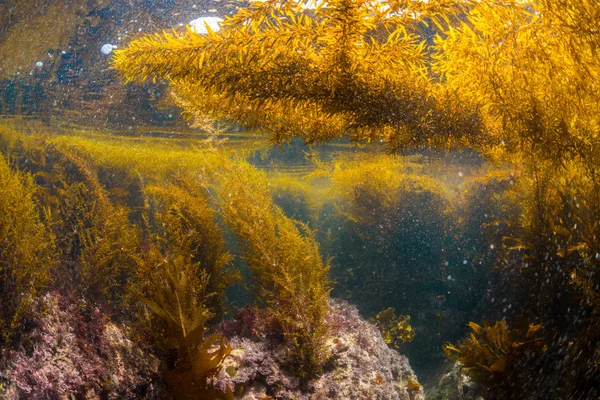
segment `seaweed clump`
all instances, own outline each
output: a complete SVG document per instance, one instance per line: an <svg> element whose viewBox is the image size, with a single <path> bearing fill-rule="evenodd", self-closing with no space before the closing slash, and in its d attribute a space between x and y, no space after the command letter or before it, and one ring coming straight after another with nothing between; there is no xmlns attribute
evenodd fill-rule
<svg viewBox="0 0 600 400"><path fill-rule="evenodd" d="M6 159L0 153L0 305L0 343L17 339L31 302L48 287L56 261L53 237L41 220L34 201L35 189L33 178L30 174L11 170Z"/></svg>
<svg viewBox="0 0 600 400"><path fill-rule="evenodd" d="M417 315L430 298L443 294L444 264L450 252L448 240L454 230L455 220L455 211L443 184L429 177L406 172L403 162L383 158L352 163L336 165L331 175L332 187L331 198L338 220L329 221L328 226L338 227L331 233L330 250L334 257L334 272L339 281L348 289L354 301L364 305L365 311L375 313L390 305L410 315Z"/></svg>
<svg viewBox="0 0 600 400"><path fill-rule="evenodd" d="M106 190L99 180L98 171L94 163L67 149L58 149L53 146L48 146L47 168L36 173L41 185L45 185L45 191L41 192L40 204L53 210L48 215L48 220L58 244L60 266L56 271L55 280L63 294L75 290L96 305L103 304L111 308L114 315L121 313L125 310L124 304L127 300L128 282L138 269L139 231L129 220L129 210L124 206L112 203Z"/></svg>
<svg viewBox="0 0 600 400"><path fill-rule="evenodd" d="M227 269L232 257L226 250L222 234L215 220L215 212L209 207L205 192L193 181L181 175L173 184L146 186L145 239L142 244L144 251L138 271L138 284L133 297L141 302L153 312L145 328L163 360L163 373L171 394L175 399L234 399L229 387L225 392L214 389L209 381L219 373L221 365L232 349L226 339L220 334L205 335L208 322L216 317L222 317L224 291L235 279L236 275Z"/></svg>
<svg viewBox="0 0 600 400"><path fill-rule="evenodd" d="M535 391L535 387L529 387L532 380L529 372L536 361L536 354L548 350L537 332L542 328L542 324L530 324L526 332L519 330L509 330L505 321L497 321L493 326L485 322L483 327L476 323L470 321L469 326L472 331L469 338L455 346L450 344L444 345L444 352L450 358L459 362L461 367L469 377L487 393L490 399L515 398L529 398Z"/></svg>
<svg viewBox="0 0 600 400"><path fill-rule="evenodd" d="M193 160L182 162L179 152L125 151L126 146L109 143L105 146L84 137L30 137L3 129L0 143L3 152L15 158L15 164L31 173L31 199L33 220L39 219L48 224L47 233L57 267L48 278L48 288L85 299L92 306L104 306L110 318L136 325L135 337L151 344L154 352L163 362L165 377L174 396L187 396L181 389L181 379L194 381L197 395L215 395L209 382L229 352L229 347L222 336L205 335L210 326L225 314L225 290L240 276L230 268L232 257L223 236L221 221L230 226L240 239L244 256L252 273L256 299L275 315L286 339L289 368L307 379L319 372L329 357L326 344L331 331L325 320L330 288L327 263L322 260L314 236L308 227L289 218L273 203L266 178L251 166L208 151L199 155L188 151ZM156 171L145 167L148 153L166 162ZM136 190L142 200L132 200L128 190ZM205 175L189 174L201 168ZM213 355L212 345L220 349Z"/></svg>
<svg viewBox="0 0 600 400"><path fill-rule="evenodd" d="M308 378L321 371L329 356L325 343L332 332L325 321L331 284L328 275L329 265L321 259L318 244L308 226L287 217L280 208L274 205L267 189L268 183L264 175L243 162L232 163L228 162L217 176L216 195L222 215L241 240L244 257L253 276L254 291L258 300L265 305L282 327L289 350L289 364L300 377Z"/></svg>
<svg viewBox="0 0 600 400"><path fill-rule="evenodd" d="M54 267L51 272L50 280L53 288L65 295L70 295L75 291L95 305L103 305L109 307L114 315L124 317L127 287L127 281L132 277L138 266L139 231L129 220L129 209L124 205L112 203L106 188L99 180L99 172L95 162L79 154L72 149L55 145L50 139L42 134L32 137L4 127L0 133L0 150L13 160L13 168L31 175L34 187L31 199L34 203L36 216L45 226L53 246Z"/></svg>
<svg viewBox="0 0 600 400"><path fill-rule="evenodd" d="M222 230L217 222L217 213L209 203L208 193L202 183L180 174L170 183L160 185L156 184L147 185L144 190L146 200L145 211L145 240L143 245L148 250L156 252L160 258L185 260L187 267L200 282L206 281L206 286L200 292L206 292L205 300L215 320L221 319L224 313L224 294L226 289L240 278L238 273L231 268L232 255L228 251ZM140 276L151 272L142 267L139 272Z"/></svg>
<svg viewBox="0 0 600 400"><path fill-rule="evenodd" d="M157 316L165 351L163 365L163 373L171 394L176 399L234 399L230 388L225 393L213 389L209 382L210 378L217 375L224 360L229 354L231 349L226 339L217 333L207 338L204 335L206 322L211 315L205 304L207 294L208 276L197 277L194 271L182 256L171 259L167 259L156 265L151 280L147 285L151 291L147 298L141 295L137 298ZM217 349L212 349L213 345L217 345Z"/></svg>
<svg viewBox="0 0 600 400"><path fill-rule="evenodd" d="M401 347L403 343L410 342L414 339L415 334L410 324L410 316L402 315L396 317L394 308L389 308L382 311L368 321L376 325L380 330L384 340L387 344L392 346L397 349Z"/></svg>

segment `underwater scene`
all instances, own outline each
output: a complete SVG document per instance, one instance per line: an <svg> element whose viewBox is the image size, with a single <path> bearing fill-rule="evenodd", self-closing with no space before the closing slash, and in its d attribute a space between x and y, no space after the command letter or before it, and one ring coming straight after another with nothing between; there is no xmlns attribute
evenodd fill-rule
<svg viewBox="0 0 600 400"><path fill-rule="evenodd" d="M459 400L600 399L600 0L0 0L0 399L309 400Z"/></svg>

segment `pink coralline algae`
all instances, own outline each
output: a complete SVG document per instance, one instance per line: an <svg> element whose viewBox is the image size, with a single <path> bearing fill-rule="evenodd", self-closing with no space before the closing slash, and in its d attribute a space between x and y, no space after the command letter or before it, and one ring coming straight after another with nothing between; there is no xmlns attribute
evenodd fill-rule
<svg viewBox="0 0 600 400"><path fill-rule="evenodd" d="M157 379L159 367L158 360L141 349L127 338L122 328L112 323L97 309L89 310L87 306L75 302L56 294L48 294L34 308L34 328L25 347L5 357L2 379L5 383L0 397L12 399L64 399L68 398L111 399L163 398L163 387Z"/></svg>
<svg viewBox="0 0 600 400"><path fill-rule="evenodd" d="M290 373L285 363L287 356L281 328L268 312L250 306L238 311L233 319L223 322L217 329L230 340L233 349L213 383L222 391L228 386L233 389L237 399L246 400L322 400L326 399L387 400L424 400L423 390L406 358L387 346L376 327L361 319L357 309L344 301L332 300L327 320L334 333L327 343L331 357L322 374L304 382ZM0 398L18 399L169 399L166 388L160 377L160 363L150 352L127 338L127 329L112 322L99 310L56 294L48 294L35 305L33 312L33 328L21 349L4 353L0 374Z"/></svg>
<svg viewBox="0 0 600 400"><path fill-rule="evenodd" d="M406 358L387 346L377 328L361 319L357 309L344 301L334 300L331 305L328 321L334 329L334 334L328 343L332 356L321 375L307 382L302 382L288 372L285 366L285 349L281 335L272 319L266 312L248 307L239 311L234 319L223 323L220 329L231 341L233 351L226 360L215 384L223 390L228 385L237 394L236 398L247 400L254 399L310 400L331 399L408 400L424 400L423 388L419 384Z"/></svg>

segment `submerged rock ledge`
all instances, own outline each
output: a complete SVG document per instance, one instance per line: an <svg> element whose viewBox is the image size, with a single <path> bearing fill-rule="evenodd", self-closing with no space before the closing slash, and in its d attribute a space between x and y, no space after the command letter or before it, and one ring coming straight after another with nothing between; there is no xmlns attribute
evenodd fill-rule
<svg viewBox="0 0 600 400"><path fill-rule="evenodd" d="M0 399L17 400L23 399L42 400L69 399L168 399L164 384L159 376L159 362L148 349L130 340L127 328L113 323L98 308L91 308L84 302L65 297L55 293L48 293L32 306L32 329L26 341L16 350L0 354Z"/></svg>
<svg viewBox="0 0 600 400"><path fill-rule="evenodd" d="M302 384L299 379L289 374L283 365L286 355L282 340L275 324L267 313L250 307L240 310L233 320L224 322L221 327L222 332L231 340L233 351L226 360L215 384L222 389L227 385L235 389L236 398L247 400L254 399L313 400L328 399L417 400L424 399L423 389L409 364L408 359L387 346L377 328L359 317L358 309L345 301L331 300L331 312L327 320L334 327L334 335L327 344L333 356L322 374L309 382Z"/></svg>
<svg viewBox="0 0 600 400"><path fill-rule="evenodd" d="M323 399L424 400L423 390L409 364L408 359L387 346L377 328L359 317L357 308L342 300L331 300L328 321L334 333L327 346L332 356L323 373L313 380L304 383L287 371L284 360L288 360L280 327L268 312L248 306L238 311L233 319L223 322L218 328L231 342L233 350L213 383L223 391L227 385L235 389L235 399L319 400ZM5 354L0 371L0 397L11 399L29 398L34 399L66 398L74 395L92 399L169 399L164 382L159 377L159 362L148 350L127 339L127 328L111 323L98 309L83 313L80 303L56 294L47 294L34 308L34 328L30 336L29 348Z"/></svg>

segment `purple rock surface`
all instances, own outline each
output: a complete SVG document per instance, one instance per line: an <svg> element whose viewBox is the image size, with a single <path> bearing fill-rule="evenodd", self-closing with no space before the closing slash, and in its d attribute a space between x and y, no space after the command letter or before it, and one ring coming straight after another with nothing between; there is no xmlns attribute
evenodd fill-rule
<svg viewBox="0 0 600 400"><path fill-rule="evenodd" d="M249 307L240 310L233 320L224 322L220 329L231 341L233 351L226 360L215 384L223 390L226 386L233 388L237 399L249 399L316 400L324 399L419 400L424 399L423 389L411 368L407 359L387 346L376 327L361 319L356 308L344 301L332 300L328 320L335 332L328 343L332 356L321 375L307 382L302 382L287 370L284 363L285 353L281 333L272 319L266 312Z"/></svg>
<svg viewBox="0 0 600 400"><path fill-rule="evenodd" d="M223 322L217 329L225 336L229 338L233 349L213 383L223 391L227 385L234 389L235 399L278 400L362 399L367 400L424 400L423 390L406 358L387 346L377 328L359 317L357 308L344 301L331 300L328 321L334 332L327 344L332 355L322 374L304 382L293 375L284 362L288 358L281 328L268 312L249 306L238 311L233 319ZM3 354L0 369L0 398L15 399L60 399L75 398L98 399L169 399L166 388L160 377L160 363L149 351L129 339L126 328L113 323L99 310L91 308L83 303L51 293L36 303L33 310L33 328L23 348Z"/></svg>
<svg viewBox="0 0 600 400"><path fill-rule="evenodd" d="M158 378L159 363L157 359L127 338L124 328L112 323L97 309L90 309L86 305L51 292L34 305L33 316L34 328L27 338L27 342L21 349L5 354L0 379L0 398L15 399L61 399L74 398L97 399L153 399L166 398L164 387Z"/></svg>

